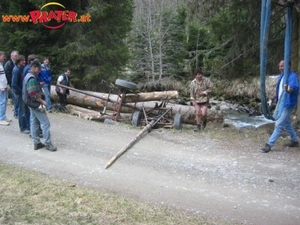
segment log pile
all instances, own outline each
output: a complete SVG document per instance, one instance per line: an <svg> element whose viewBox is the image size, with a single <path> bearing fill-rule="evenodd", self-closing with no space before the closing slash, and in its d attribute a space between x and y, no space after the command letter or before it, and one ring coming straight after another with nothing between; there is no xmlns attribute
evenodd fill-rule
<svg viewBox="0 0 300 225"><path fill-rule="evenodd" d="M136 110L143 111L143 109L150 110L161 106L161 104L166 104L161 107L172 108L171 112L173 117L179 113L182 115L182 123L194 124L195 122L194 108L193 106L170 103L173 100L178 99L178 91L164 91L162 92L136 93L127 93L125 100L122 104L121 111L122 116L120 117L130 118ZM86 119L97 120L101 121L115 113L122 95L95 92L83 91L76 89L70 88L70 94L67 99L68 105L68 110L73 114ZM216 110L213 106L208 111L208 121L215 122L223 122L224 118L222 111ZM56 102L58 101L58 97L55 91L55 86L51 85L51 99ZM109 111L111 113L103 112L104 109Z"/></svg>

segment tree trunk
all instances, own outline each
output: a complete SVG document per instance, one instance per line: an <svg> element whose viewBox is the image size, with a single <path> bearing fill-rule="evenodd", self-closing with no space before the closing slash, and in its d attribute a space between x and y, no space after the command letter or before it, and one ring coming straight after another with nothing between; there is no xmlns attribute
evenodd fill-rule
<svg viewBox="0 0 300 225"><path fill-rule="evenodd" d="M178 94L177 91L170 91L166 92L155 92L132 94L126 94L126 103L123 104L121 108L121 113L126 113L133 114L136 110L143 111L144 108L146 112L153 111L158 112L168 108L172 108L171 112L171 116L174 118L176 114L180 113L182 116L182 120L184 123L195 124L195 110L193 106L175 104L164 101L159 101L164 99L178 98ZM113 114L116 112L120 98L119 96L114 94L108 95L107 93L103 93L83 91L81 91L87 94L79 93L74 91L70 91L67 101L69 105L70 104L92 109L99 112L98 114L105 109L109 110ZM223 122L224 118L222 111L213 109L208 109L208 121L219 122ZM55 91L55 86L51 86L51 96L54 101L58 101L58 97ZM156 98L158 101L151 101ZM109 99L109 101L102 100L104 99ZM101 117L97 119L102 120ZM77 111L74 108L73 111ZM93 96L98 96L98 98ZM87 116L89 115L87 112Z"/></svg>
<svg viewBox="0 0 300 225"><path fill-rule="evenodd" d="M152 101L159 100L157 101L172 99L177 99L179 98L178 91L161 91L159 92L155 92L139 93L133 94L135 93L127 93L126 95L125 102L123 103L138 102ZM73 88L69 88L70 90L74 90L75 91L70 91L70 95L69 98L74 98L74 102L76 99L80 99L85 98L88 102L89 100L87 97L91 98L92 101L99 100L99 99L105 102L107 101L116 103L120 101L121 97L121 96L114 94L102 93L96 92L84 91ZM58 97L55 90L55 86L53 84L51 87L51 96L54 98L58 98Z"/></svg>
<svg viewBox="0 0 300 225"><path fill-rule="evenodd" d="M67 108L69 113L73 115L75 115L86 120L90 120L99 121L103 122L105 119L112 119L113 112L111 112L103 114L97 111L88 109L74 105L69 104L65 107ZM121 120L125 120L130 121L131 117L131 114L125 114L123 113L119 116L123 119Z"/></svg>

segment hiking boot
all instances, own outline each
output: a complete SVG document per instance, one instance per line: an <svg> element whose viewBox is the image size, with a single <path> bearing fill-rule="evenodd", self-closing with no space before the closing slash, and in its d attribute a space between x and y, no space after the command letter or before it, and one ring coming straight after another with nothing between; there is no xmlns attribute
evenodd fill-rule
<svg viewBox="0 0 300 225"><path fill-rule="evenodd" d="M56 151L57 149L58 148L52 145L53 144L49 144L45 146L46 149L50 151Z"/></svg>
<svg viewBox="0 0 300 225"><path fill-rule="evenodd" d="M261 148L262 152L267 153L270 151L271 151L271 146L268 144L266 144L265 147Z"/></svg>
<svg viewBox="0 0 300 225"><path fill-rule="evenodd" d="M37 150L46 146L42 143L40 141L39 143L35 143L34 146L34 150Z"/></svg>
<svg viewBox="0 0 300 225"><path fill-rule="evenodd" d="M202 125L201 124L197 124L196 128L195 126L194 132L198 132L202 129Z"/></svg>
<svg viewBox="0 0 300 225"><path fill-rule="evenodd" d="M30 131L28 130L24 130L22 131L21 132L21 133L28 134L30 134Z"/></svg>
<svg viewBox="0 0 300 225"><path fill-rule="evenodd" d="M299 142L297 141L298 142L291 141L291 142L284 145L284 147L299 147Z"/></svg>

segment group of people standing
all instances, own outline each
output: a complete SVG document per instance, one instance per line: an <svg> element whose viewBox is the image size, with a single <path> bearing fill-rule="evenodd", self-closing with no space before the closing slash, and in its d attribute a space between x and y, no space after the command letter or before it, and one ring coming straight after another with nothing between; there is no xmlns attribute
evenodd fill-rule
<svg viewBox="0 0 300 225"><path fill-rule="evenodd" d="M0 125L9 125L12 120L6 117L6 111L8 96L10 93L14 106L14 117L18 120L20 132L26 134L30 134L34 144L34 151L44 147L50 151L55 151L58 149L51 143L50 124L47 114L52 112L51 91L51 86L52 78L49 61L49 57L45 57L42 64L40 63L37 55L33 54L28 56L28 62L27 66L25 56L18 53L18 51L12 51L10 59L4 64L5 58L6 57L4 52L0 50ZM60 87L57 86L56 91L59 97L60 103L60 108L64 109L66 104L67 94L69 94L69 89ZM61 84L67 86L72 86L70 82L69 76L71 72L70 69L65 69L65 73L59 76L56 84ZM44 143L40 142L40 137L44 137Z"/></svg>
<svg viewBox="0 0 300 225"><path fill-rule="evenodd" d="M0 50L0 125L9 125L11 120L6 117L6 111L8 96L8 89L12 90L12 97L14 105L14 116L18 118L20 131L27 134L30 133L34 143L34 150L45 147L47 150L56 151L56 147L52 145L50 135L50 123L48 118L46 112L52 112L51 93L51 85L52 77L49 62L49 58L45 57L41 65L37 55L32 54L28 56L28 64L26 65L25 56L18 54L18 51L11 51L11 57L3 66L5 59L5 53ZM275 96L276 102L283 102L283 109L276 121L274 131L265 145L261 150L266 153L270 151L284 129L289 133L291 139L290 143L286 144L287 147L299 147L299 139L291 122L291 116L298 103L299 89L299 80L298 75L289 69L288 73L288 78L284 80L284 62L282 59L279 64L279 69L281 73L278 80ZM190 100L195 109L196 126L194 131L198 132L206 127L209 102L209 95L212 90L212 83L208 78L204 77L201 69L196 69L194 73L195 77L190 84ZM73 87L70 81L70 69L65 69L64 73L58 77L55 90L59 98L61 108L65 107L69 89L63 86L69 86ZM44 145L40 140L39 130L42 130L42 135L45 140ZM282 101L282 96L285 96Z"/></svg>

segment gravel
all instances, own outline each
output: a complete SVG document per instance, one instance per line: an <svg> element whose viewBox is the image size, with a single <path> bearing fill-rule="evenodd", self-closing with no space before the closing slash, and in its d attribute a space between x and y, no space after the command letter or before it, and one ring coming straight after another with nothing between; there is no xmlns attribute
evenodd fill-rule
<svg viewBox="0 0 300 225"><path fill-rule="evenodd" d="M184 125L181 131L161 128L153 130L145 135L107 169L104 168L107 162L130 142L142 129L123 124L117 124L113 125L84 120L68 114L52 113L48 115L51 122L52 143L58 147L58 152L50 152L43 149L34 152L32 142L28 136L19 132L17 120L13 121L10 126L0 126L1 143L0 160L5 163L11 164L44 173L52 177L57 177L76 183L118 193L123 195L136 197L142 201L165 205L216 218L220 221L231 223L252 224L272 224L293 225L300 224L300 172L299 148L282 148L283 143L288 139L281 137L270 153L261 153L260 148L265 144L270 132L266 129L243 129L223 128L221 124L208 124L207 128L199 133L194 133L192 126ZM8 110L8 116L13 117L11 106Z"/></svg>

